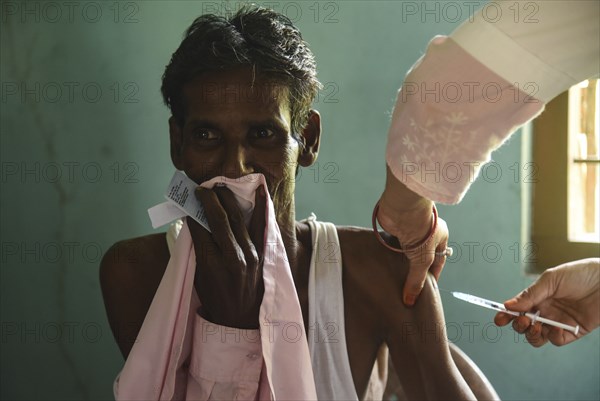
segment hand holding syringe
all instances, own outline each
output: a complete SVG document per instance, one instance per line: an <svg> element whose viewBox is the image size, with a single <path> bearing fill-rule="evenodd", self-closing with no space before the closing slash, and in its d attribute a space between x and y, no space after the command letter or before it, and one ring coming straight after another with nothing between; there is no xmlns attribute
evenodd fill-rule
<svg viewBox="0 0 600 401"><path fill-rule="evenodd" d="M451 292L454 297L479 306L498 311L515 316L525 316L531 319L532 326L536 321L542 323L564 329L572 332L576 336L579 332L579 325L575 326L575 327L539 316L539 311L536 313L511 311L506 309L502 303L492 301L472 295L459 292Z"/></svg>
<svg viewBox="0 0 600 401"><path fill-rule="evenodd" d="M600 326L600 258L589 258L563 264L546 270L530 285L522 291L503 303L508 310L521 312L540 311L542 316L564 323L581 326L577 335L570 331L539 324L530 325L530 320L527 316L516 317L510 314L500 312L495 316L494 321L498 326L504 326L512 322L515 331L526 336L528 343L536 348L550 342L558 347L580 339L593 331Z"/></svg>

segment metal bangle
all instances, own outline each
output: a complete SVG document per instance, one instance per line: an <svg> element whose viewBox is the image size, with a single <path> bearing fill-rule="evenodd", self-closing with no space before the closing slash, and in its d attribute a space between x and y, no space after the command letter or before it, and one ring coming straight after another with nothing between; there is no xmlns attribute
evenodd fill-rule
<svg viewBox="0 0 600 401"><path fill-rule="evenodd" d="M437 210L434 203L432 207L433 220L431 228L429 232L425 238L421 241L415 245L409 248L399 249L401 248L395 248L387 244L383 239L379 233L377 226L378 222L377 218L377 214L379 209L379 200L375 206L373 211L372 220L373 231L375 236L378 240L381 243L387 248L395 252L400 253L404 253L409 252L420 249L423 246L432 238L437 228L438 216Z"/></svg>

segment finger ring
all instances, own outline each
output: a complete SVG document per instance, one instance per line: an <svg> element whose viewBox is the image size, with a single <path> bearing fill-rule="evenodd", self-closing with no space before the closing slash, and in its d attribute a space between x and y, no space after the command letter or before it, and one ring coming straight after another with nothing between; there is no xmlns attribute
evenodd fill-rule
<svg viewBox="0 0 600 401"><path fill-rule="evenodd" d="M450 257L453 255L453 248L451 247L446 247L446 248L444 251L440 252L435 252L436 257L437 256L441 256Z"/></svg>

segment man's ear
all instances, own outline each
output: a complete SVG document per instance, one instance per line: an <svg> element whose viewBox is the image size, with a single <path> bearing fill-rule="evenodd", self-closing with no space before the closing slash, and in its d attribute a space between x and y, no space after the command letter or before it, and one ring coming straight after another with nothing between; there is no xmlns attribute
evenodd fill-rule
<svg viewBox="0 0 600 401"><path fill-rule="evenodd" d="M175 117L171 116L168 121L169 123L170 147L170 152L172 161L175 167L179 170L183 170L182 152L183 146L183 133L182 129L176 120Z"/></svg>
<svg viewBox="0 0 600 401"><path fill-rule="evenodd" d="M301 133L301 137L304 143L304 145L300 153L298 160L300 166L305 167L311 166L316 161L318 154L320 144L321 128L321 119L318 111L311 109L309 112L308 122Z"/></svg>

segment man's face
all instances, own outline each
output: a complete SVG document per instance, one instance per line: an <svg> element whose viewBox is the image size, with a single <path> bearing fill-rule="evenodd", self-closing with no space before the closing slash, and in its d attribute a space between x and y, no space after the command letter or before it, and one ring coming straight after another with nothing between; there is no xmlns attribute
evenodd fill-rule
<svg viewBox="0 0 600 401"><path fill-rule="evenodd" d="M248 67L204 74L184 87L187 106L184 125L179 128L171 118L171 152L175 167L183 171L198 184L217 176L239 178L252 173L262 173L265 177L276 208L286 206L293 198L295 172L298 164L299 144L291 135L291 116L288 101L288 91L285 87L266 82L257 77L253 80L252 69Z"/></svg>

